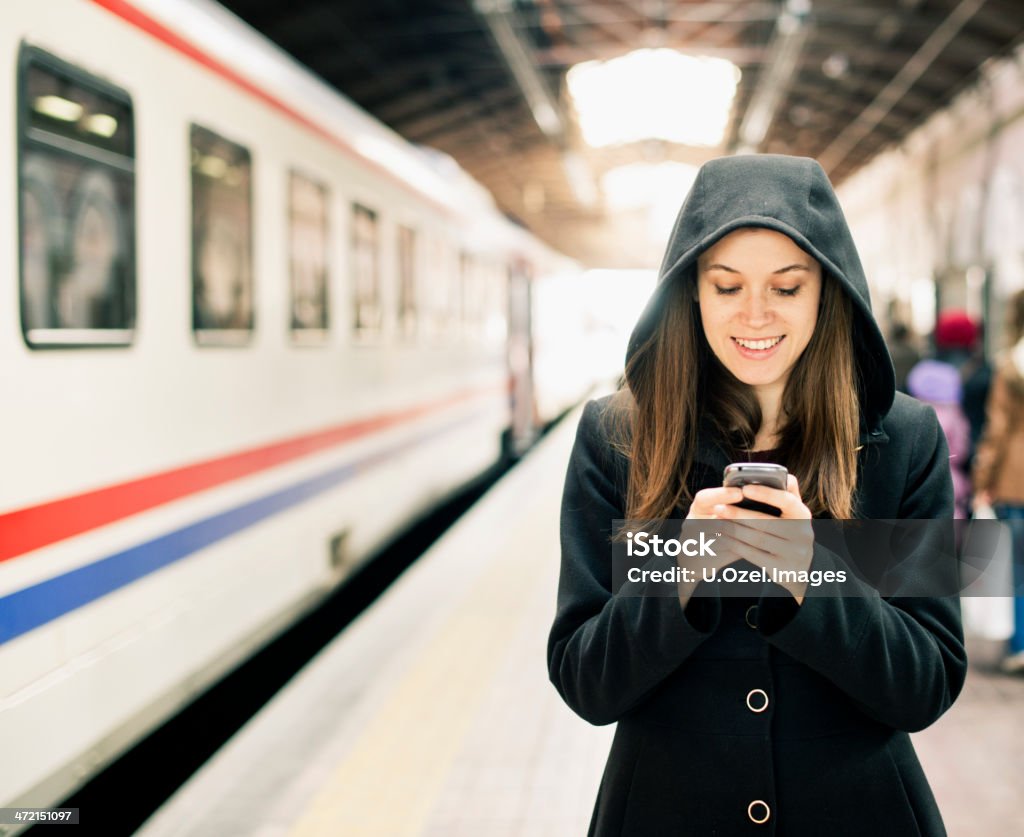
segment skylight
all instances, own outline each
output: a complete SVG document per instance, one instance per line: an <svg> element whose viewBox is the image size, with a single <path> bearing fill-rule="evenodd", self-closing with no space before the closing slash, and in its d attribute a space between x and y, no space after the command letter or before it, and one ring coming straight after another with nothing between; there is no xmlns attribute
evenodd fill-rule
<svg viewBox="0 0 1024 837"><path fill-rule="evenodd" d="M670 161L659 163L633 163L617 167L605 173L600 182L608 205L613 210L627 210L670 204L672 211L678 209L693 183L698 170L695 166Z"/></svg>
<svg viewBox="0 0 1024 837"><path fill-rule="evenodd" d="M639 49L609 61L591 61L576 65L568 71L567 82L585 141L595 147L658 139L694 146L716 146L722 143L741 70L729 61L719 58L690 56L670 49Z"/></svg>

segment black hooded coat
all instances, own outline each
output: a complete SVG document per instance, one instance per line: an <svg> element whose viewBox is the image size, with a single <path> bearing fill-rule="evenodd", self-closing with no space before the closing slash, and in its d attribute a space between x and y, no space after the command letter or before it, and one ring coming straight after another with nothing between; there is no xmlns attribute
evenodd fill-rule
<svg viewBox="0 0 1024 837"><path fill-rule="evenodd" d="M568 706L593 724L618 723L591 822L590 835L639 837L777 834L783 837L943 835L942 819L907 733L929 726L953 703L964 683L966 663L957 596L885 595L856 580L856 596L827 582L809 591L800 607L792 597L764 594L754 601L715 596L692 598L684 610L676 597L644 594L644 582L612 583L610 537L613 520L623 520L628 462L609 445L605 398L586 403L566 475L561 518L562 561L556 615L547 646L550 677ZM664 289L674 282L694 281L696 256L732 230L753 225L782 232L822 263L823 272L840 282L855 304L862 430L855 503L860 518L951 519L953 496L946 443L933 409L895 390L892 364L870 307L867 283L845 219L824 170L811 159L760 155L717 159L703 166L676 221L656 289L629 341L630 356L659 320ZM688 485L692 492L718 485L729 454L702 432ZM816 541L811 569L843 569L843 558ZM926 558L930 548L926 537L907 561Z"/></svg>

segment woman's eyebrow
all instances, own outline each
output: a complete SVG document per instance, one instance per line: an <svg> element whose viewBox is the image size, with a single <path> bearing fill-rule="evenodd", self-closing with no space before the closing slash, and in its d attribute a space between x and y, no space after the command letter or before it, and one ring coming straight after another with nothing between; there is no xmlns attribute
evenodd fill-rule
<svg viewBox="0 0 1024 837"><path fill-rule="evenodd" d="M789 272L802 270L803 271L810 271L810 266L800 263L793 263L773 271L773 275L783 274ZM712 263L704 267L704 271L719 270L735 274L741 274L741 271L720 263Z"/></svg>

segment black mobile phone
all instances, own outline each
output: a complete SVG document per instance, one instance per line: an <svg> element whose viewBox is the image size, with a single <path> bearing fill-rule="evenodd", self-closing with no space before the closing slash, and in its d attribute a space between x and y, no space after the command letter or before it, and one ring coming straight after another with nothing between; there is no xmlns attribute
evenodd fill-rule
<svg viewBox="0 0 1024 837"><path fill-rule="evenodd" d="M788 479L788 473L785 467L777 464L754 462L732 463L725 468L723 476L723 486L728 487L740 487L753 484L763 485L782 490L787 489ZM741 508L760 512L776 516L781 516L781 512L777 507L747 499L735 505Z"/></svg>

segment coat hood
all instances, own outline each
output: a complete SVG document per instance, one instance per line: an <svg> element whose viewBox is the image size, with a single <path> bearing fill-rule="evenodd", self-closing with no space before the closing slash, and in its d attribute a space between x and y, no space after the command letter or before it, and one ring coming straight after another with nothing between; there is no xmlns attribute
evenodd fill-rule
<svg viewBox="0 0 1024 837"><path fill-rule="evenodd" d="M815 159L778 155L744 155L711 160L702 166L676 220L659 273L657 286L633 331L627 349L627 363L655 328L662 313L666 289L674 282L694 281L697 256L724 236L741 227L762 227L783 233L820 262L824 272L839 281L854 303L856 356L859 368L864 423L874 428L891 407L895 391L895 376L888 349L872 312L867 281L848 226L828 177Z"/></svg>

